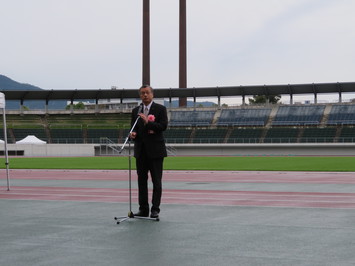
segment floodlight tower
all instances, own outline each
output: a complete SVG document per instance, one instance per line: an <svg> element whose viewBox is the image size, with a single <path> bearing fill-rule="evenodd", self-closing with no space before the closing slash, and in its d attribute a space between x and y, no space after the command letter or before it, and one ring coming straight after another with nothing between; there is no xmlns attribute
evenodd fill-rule
<svg viewBox="0 0 355 266"><path fill-rule="evenodd" d="M3 115L3 121L4 139L4 144L5 162L6 168L7 184L7 188L8 192L10 190L9 177L9 163L8 158L7 139L7 130L6 123L5 104L5 96L4 94L0 92L0 109L2 109Z"/></svg>
<svg viewBox="0 0 355 266"><path fill-rule="evenodd" d="M143 22L142 51L142 85L150 85L150 1L148 0L143 0Z"/></svg>
<svg viewBox="0 0 355 266"><path fill-rule="evenodd" d="M187 88L187 66L186 31L186 0L180 0L179 15L179 88ZM150 85L150 0L143 0L143 23L142 58L142 85ZM179 107L187 107L187 97L179 97Z"/></svg>
<svg viewBox="0 0 355 266"><path fill-rule="evenodd" d="M187 88L187 56L186 39L187 41L186 34L186 0L180 0L179 13L179 88ZM179 107L186 107L187 105L187 98L185 97L180 97L179 100Z"/></svg>

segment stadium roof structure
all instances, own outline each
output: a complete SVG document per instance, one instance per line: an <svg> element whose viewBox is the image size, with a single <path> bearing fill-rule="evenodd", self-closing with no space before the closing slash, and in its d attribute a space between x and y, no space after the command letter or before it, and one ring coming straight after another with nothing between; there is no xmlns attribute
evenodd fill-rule
<svg viewBox="0 0 355 266"><path fill-rule="evenodd" d="M300 84L272 85L261 85L237 86L215 87L181 88L158 88L154 89L154 98L166 98L191 97L195 98L202 97L211 97L238 96L242 97L256 95L285 95L306 94L312 94L316 95L320 93L338 93L340 98L342 93L351 92L355 92L355 82L338 82L334 83L322 83ZM7 100L19 100L22 102L25 100L44 100L47 102L53 100L68 100L72 101L77 100L91 99L97 101L101 99L127 99L138 98L138 94L137 89L100 89L96 90L90 89L61 89L55 90L0 90L0 92L4 93Z"/></svg>

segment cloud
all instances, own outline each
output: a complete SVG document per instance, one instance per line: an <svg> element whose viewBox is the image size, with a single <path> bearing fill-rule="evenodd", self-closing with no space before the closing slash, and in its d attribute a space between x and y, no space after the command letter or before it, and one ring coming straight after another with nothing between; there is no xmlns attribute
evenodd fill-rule
<svg viewBox="0 0 355 266"><path fill-rule="evenodd" d="M247 1L235 0L187 0L188 87L263 84L274 84L320 82L353 81L355 54L354 48L355 34L352 28L355 22L352 12L355 7L355 2L348 0L251 0ZM72 88L109 88L113 85L119 88L136 88L141 84L142 26L142 1L110 0L60 0L14 0L3 3L0 12L0 30L2 34L2 43L0 67L3 74L21 82L30 83L47 89ZM178 30L179 8L177 0L153 0L151 4L151 79L153 87L178 87Z"/></svg>

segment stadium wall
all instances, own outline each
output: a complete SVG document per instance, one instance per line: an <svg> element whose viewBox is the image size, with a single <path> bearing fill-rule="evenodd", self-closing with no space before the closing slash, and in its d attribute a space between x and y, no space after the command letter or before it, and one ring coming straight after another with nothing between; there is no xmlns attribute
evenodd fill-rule
<svg viewBox="0 0 355 266"><path fill-rule="evenodd" d="M169 144L170 156L355 156L355 143L304 143L270 144L265 144ZM117 150L111 149L98 144L8 144L9 155L30 157L53 156L118 156ZM120 156L128 154L127 148ZM0 153L4 154L3 148L0 148Z"/></svg>
<svg viewBox="0 0 355 266"><path fill-rule="evenodd" d="M296 144L292 143L290 144L201 144L197 145L181 144L175 144L174 147L176 150L176 155L181 156L202 156L206 155L221 156L355 156L355 143L320 143L316 144L306 143L298 143Z"/></svg>
<svg viewBox="0 0 355 266"><path fill-rule="evenodd" d="M69 156L67 157L74 156L95 156L95 144L8 144L8 149L9 155L31 157L43 157L58 156L62 157ZM0 149L0 152L4 153L2 149Z"/></svg>

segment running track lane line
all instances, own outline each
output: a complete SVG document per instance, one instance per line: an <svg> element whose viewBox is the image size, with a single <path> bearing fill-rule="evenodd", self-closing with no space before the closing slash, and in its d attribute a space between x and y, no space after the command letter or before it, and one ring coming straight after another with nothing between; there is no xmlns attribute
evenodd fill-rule
<svg viewBox="0 0 355 266"><path fill-rule="evenodd" d="M355 209L355 193L331 193L309 192L279 192L257 191L226 191L204 190L165 190L163 191L162 204L204 205L227 206L249 206L272 207L298 207L321 208L338 208ZM69 201L94 202L112 202L127 203L129 199L129 193L128 189L89 188L55 187L22 187L12 187L10 191L6 191L6 187L1 187L0 195L0 199L17 200L38 200ZM132 201L137 202L137 189L132 189Z"/></svg>
<svg viewBox="0 0 355 266"><path fill-rule="evenodd" d="M227 171L168 171L164 171L163 182L208 182L212 183L216 182L221 183L293 183L320 184L355 184L355 174L347 172L294 172L262 171L258 172L254 171L249 172ZM73 180L122 181L128 181L128 170L112 170L108 171L96 170L10 170L10 179L55 180ZM137 178L134 170L132 173L132 181L136 182Z"/></svg>

